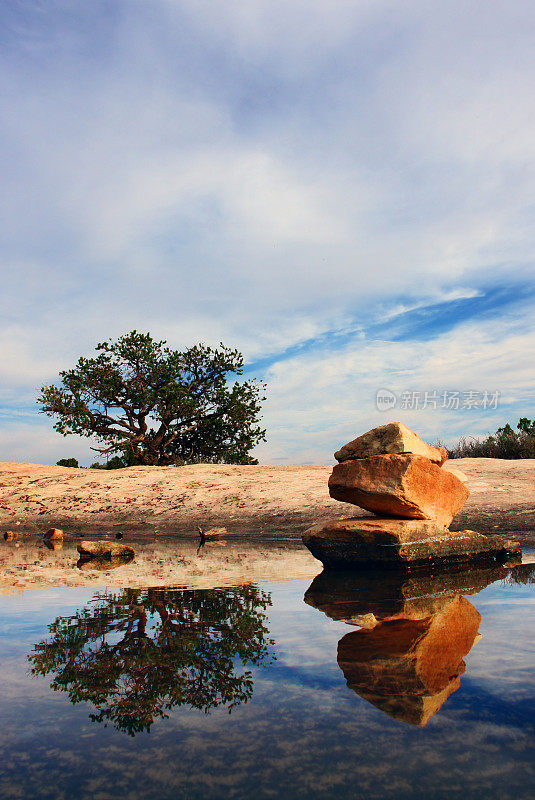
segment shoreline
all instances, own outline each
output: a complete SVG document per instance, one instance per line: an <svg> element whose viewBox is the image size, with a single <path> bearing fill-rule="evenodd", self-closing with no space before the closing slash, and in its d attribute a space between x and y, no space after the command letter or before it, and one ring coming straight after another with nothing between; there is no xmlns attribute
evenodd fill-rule
<svg viewBox="0 0 535 800"><path fill-rule="evenodd" d="M77 587L154 588L217 588L269 581L312 579L323 571L323 566L299 540L286 541L261 539L227 538L208 542L199 550L199 540L140 536L131 534L120 540L135 549L135 558L127 563L119 561L81 561L76 548L82 537L73 535L67 536L57 549L50 549L40 536L30 535L8 541L0 540L0 595L11 596L23 595L30 590ZM531 547L531 552L523 552L522 564L535 564L535 549ZM448 573L458 571L459 567L451 564L443 569ZM420 571L414 570L412 575L418 575ZM108 536L109 541L115 541L114 537Z"/></svg>
<svg viewBox="0 0 535 800"><path fill-rule="evenodd" d="M121 563L90 561L81 565L76 547L81 537L68 536L61 547L55 550L48 549L40 537L29 536L0 544L0 595L23 594L29 589L92 586L97 587L112 586L120 588L172 587L212 588L265 581L312 578L323 570L321 565L300 542L228 539L209 542L199 551L199 541L129 536L121 541L135 548L135 559L128 563Z"/></svg>
<svg viewBox="0 0 535 800"><path fill-rule="evenodd" d="M0 538L0 593L16 593L36 586L91 585L145 586L180 585L211 587L220 585L303 577L313 578L323 567L300 542L302 531L319 522L342 517L371 516L355 506L330 499L326 486L332 465L263 466L201 465L174 468L134 467L111 471L67 468L42 465L0 463L0 535L9 529L17 535L11 542ZM496 533L518 540L523 548L535 547L535 460L511 461L489 459L460 459L447 462L443 468L464 471L471 495L451 526L452 530L470 529L484 533ZM135 561L112 570L77 569L76 544L83 539L108 538L113 541L119 531L123 542L136 548ZM205 529L224 526L228 531L223 541L208 542L198 555L197 523ZM53 526L64 531L63 548L47 551L42 535Z"/></svg>

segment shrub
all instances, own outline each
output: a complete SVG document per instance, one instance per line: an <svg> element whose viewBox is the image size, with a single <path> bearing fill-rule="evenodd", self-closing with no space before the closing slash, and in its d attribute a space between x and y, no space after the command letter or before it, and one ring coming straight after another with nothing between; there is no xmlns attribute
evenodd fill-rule
<svg viewBox="0 0 535 800"><path fill-rule="evenodd" d="M63 458L65 459L60 459L56 464L56 465L66 467L79 468L79 463L77 459L75 458Z"/></svg>
<svg viewBox="0 0 535 800"><path fill-rule="evenodd" d="M516 431L508 424L483 439L462 437L457 444L447 449L449 458L479 457L509 459L535 458L535 422L524 417L520 419Z"/></svg>

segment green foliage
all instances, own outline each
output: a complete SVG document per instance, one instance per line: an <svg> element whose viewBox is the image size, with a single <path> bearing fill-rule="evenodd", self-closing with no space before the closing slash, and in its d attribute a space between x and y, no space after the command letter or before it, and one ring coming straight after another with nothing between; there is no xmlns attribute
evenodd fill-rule
<svg viewBox="0 0 535 800"><path fill-rule="evenodd" d="M61 459L55 464L59 466L68 467L79 468L79 463L77 459L75 458L63 458L65 459Z"/></svg>
<svg viewBox="0 0 535 800"><path fill-rule="evenodd" d="M527 434L531 436L535 436L535 420L531 421L529 418L524 417L519 420L517 426L518 430Z"/></svg>
<svg viewBox="0 0 535 800"><path fill-rule="evenodd" d="M148 731L156 718L166 718L173 707L186 705L207 712L219 706L226 706L229 712L236 706L249 700L253 692L252 671L242 669L248 665L265 666L271 658L272 640L267 638L266 610L271 604L270 594L250 585L231 589L201 590L154 589L142 590L123 590L116 594L98 594L91 604L69 617L58 617L49 627L50 639L36 644L28 657L33 675L53 675L52 690L67 692L72 703L91 702L97 711L89 716L94 721L111 724L132 736L144 730Z"/></svg>
<svg viewBox="0 0 535 800"><path fill-rule="evenodd" d="M510 459L535 458L535 422L525 417L519 420L516 432L509 423L484 439L470 438L472 439L461 438L453 448L448 448L449 458L478 457Z"/></svg>
<svg viewBox="0 0 535 800"><path fill-rule="evenodd" d="M99 343L96 348L97 356L92 358L81 357L74 368L60 373L61 385L42 386L38 401L44 413L55 419L54 429L63 435L76 434L95 438L103 446L92 448L101 453L116 454L124 466L132 464L163 465L201 462L257 464L249 454L251 449L266 436L258 424L265 385L253 380L229 383L228 378L231 374L243 375L243 356L237 351L221 345L217 350L200 343L182 352L167 348L164 341L157 342L149 335L133 331L114 341Z"/></svg>
<svg viewBox="0 0 535 800"><path fill-rule="evenodd" d="M103 470L121 469L130 466L125 459L118 456L114 456L105 463L95 462L90 465L90 469L105 469Z"/></svg>

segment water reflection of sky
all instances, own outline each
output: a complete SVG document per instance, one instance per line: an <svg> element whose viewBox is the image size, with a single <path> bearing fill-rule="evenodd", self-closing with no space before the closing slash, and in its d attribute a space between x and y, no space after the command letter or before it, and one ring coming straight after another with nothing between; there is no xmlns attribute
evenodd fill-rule
<svg viewBox="0 0 535 800"><path fill-rule="evenodd" d="M2 688L0 703L0 793L2 797L41 798L169 798L328 798L340 796L346 798L532 798L535 791L535 636L535 593L533 585L495 583L469 599L482 615L481 639L465 658L467 667L459 690L453 693L423 729L390 718L347 687L337 661L337 642L353 628L302 602L309 580L262 584L271 594L269 636L275 640L276 662L264 668L253 669L255 681L252 700L233 709L219 708L208 714L183 707L170 711L170 719L156 720L150 731L131 738L113 728L90 722L88 703L72 705L65 693L50 691L50 679L30 677L27 656L35 643L47 638L47 627L57 616L67 616L91 602L94 591L71 589L32 592L23 597L0 597L0 633Z"/></svg>

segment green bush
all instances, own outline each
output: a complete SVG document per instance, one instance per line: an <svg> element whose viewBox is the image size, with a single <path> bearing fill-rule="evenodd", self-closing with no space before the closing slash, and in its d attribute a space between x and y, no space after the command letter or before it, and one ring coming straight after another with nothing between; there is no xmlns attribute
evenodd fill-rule
<svg viewBox="0 0 535 800"><path fill-rule="evenodd" d="M60 459L56 464L56 465L66 467L79 468L79 463L77 459L75 458L63 458L65 459Z"/></svg>
<svg viewBox="0 0 535 800"><path fill-rule="evenodd" d="M508 424L483 439L479 439L475 437L461 438L458 443L451 448L447 448L449 458L483 457L488 458L512 459L535 458L535 422L524 417L520 419L516 431Z"/></svg>
<svg viewBox="0 0 535 800"><path fill-rule="evenodd" d="M108 462L103 464L98 462L91 464L90 468L95 469L120 469L130 465L125 460L119 456L115 456L108 461Z"/></svg>

